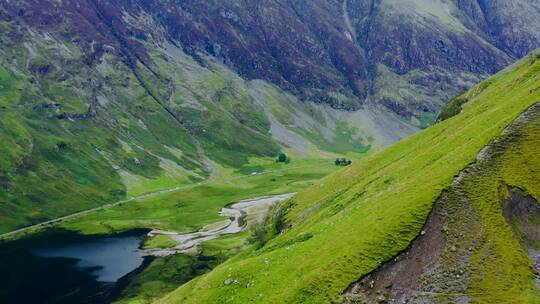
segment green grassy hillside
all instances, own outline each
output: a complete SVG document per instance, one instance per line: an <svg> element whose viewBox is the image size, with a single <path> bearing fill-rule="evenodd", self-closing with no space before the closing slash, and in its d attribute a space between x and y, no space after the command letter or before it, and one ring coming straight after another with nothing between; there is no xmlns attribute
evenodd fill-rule
<svg viewBox="0 0 540 304"><path fill-rule="evenodd" d="M540 247L540 205L536 199L540 196L540 156L536 153L540 144L540 103L536 103L505 129L502 135L483 149L476 161L461 172L450 188L442 194L434 205L421 234L404 252L349 287L344 296L345 303L370 303L380 300L391 303L459 303L463 302L494 303L535 303L539 301L539 281L535 284L535 277L540 272L538 251Z"/></svg>
<svg viewBox="0 0 540 304"><path fill-rule="evenodd" d="M351 167L323 179L317 184L299 194L284 204L285 220L279 226L285 229L260 248L246 251L219 266L208 274L194 279L160 301L160 303L315 303L341 302L341 293L353 282L390 260L407 247L420 232L435 202L444 189L448 189L459 172L473 162L481 149L500 135L501 131L532 105L540 101L540 55L530 56L512 70L500 73L487 82L472 89L475 93L462 107L461 113L445 120L383 151L371 155L357 162ZM522 256L506 261L503 254L503 262L511 263L512 267L493 269L478 268L477 278L486 273L486 277L472 285L483 293L498 292L505 299L515 299L519 302L539 300L531 297L534 288L530 261ZM523 158L536 159L534 149L522 149ZM507 250L517 254L524 254L522 250ZM530 194L538 198L538 192L530 190ZM505 284L490 284L489 279ZM516 268L530 270L515 273ZM520 246L514 242L508 246ZM524 182L523 186L535 185ZM495 270L496 276L489 276ZM481 258L480 252L475 258Z"/></svg>
<svg viewBox="0 0 540 304"><path fill-rule="evenodd" d="M349 122L337 124L341 112L327 107L308 105L273 85L260 81L252 83L241 78L233 71L209 57L195 59L183 53L182 49L174 45L141 44L149 58L137 60L132 53L139 51L127 48L122 50L127 59L113 52L113 47L100 48L96 58L89 58L84 45L59 37L55 40L45 33L36 33L0 19L0 143L0 233L146 193L199 182L212 176L220 165L234 170L249 164L250 159L275 157L282 149L298 157L315 159L335 157L332 153L357 152L362 153L370 149L369 133L363 133Z"/></svg>

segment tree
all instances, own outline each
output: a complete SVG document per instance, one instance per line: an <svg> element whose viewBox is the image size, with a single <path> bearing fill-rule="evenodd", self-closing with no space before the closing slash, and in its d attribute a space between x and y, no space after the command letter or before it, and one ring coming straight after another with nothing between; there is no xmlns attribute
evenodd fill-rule
<svg viewBox="0 0 540 304"><path fill-rule="evenodd" d="M58 141L56 145L59 151L60 150L67 148L67 143L63 141L59 141L59 143Z"/></svg>
<svg viewBox="0 0 540 304"><path fill-rule="evenodd" d="M282 152L278 154L277 162L285 163L289 163L290 162L290 158L284 153Z"/></svg>
<svg viewBox="0 0 540 304"><path fill-rule="evenodd" d="M345 159L347 158L337 158L335 161L335 165L338 166L347 166L352 164L352 161L350 160Z"/></svg>

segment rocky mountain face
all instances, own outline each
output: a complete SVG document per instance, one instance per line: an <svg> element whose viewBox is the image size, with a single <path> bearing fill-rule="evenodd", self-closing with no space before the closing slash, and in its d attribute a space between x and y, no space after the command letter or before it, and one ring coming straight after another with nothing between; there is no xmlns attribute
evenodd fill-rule
<svg viewBox="0 0 540 304"><path fill-rule="evenodd" d="M418 0L396 1L331 1L327 0L307 1L124 1L119 10L138 16L143 11L164 28L169 39L181 46L185 52L196 58L200 52L214 56L247 79L265 79L305 100L329 104L335 108L351 110L359 109L368 101L383 105L405 118L429 119L440 109L443 101L533 50L539 46L540 37L539 30L540 5L534 1L436 1Z"/></svg>
<svg viewBox="0 0 540 304"><path fill-rule="evenodd" d="M0 216L5 229L116 200L140 191L157 179L161 185L195 182L211 175L216 164L238 168L253 156L273 156L282 149L292 149L301 156L325 155L329 152L364 151L389 144L431 123L446 100L540 45L540 11L538 1L406 0L401 1L267 0L255 1L221 0L196 1L192 0L78 0L70 1L12 0L0 2L0 201Z"/></svg>
<svg viewBox="0 0 540 304"><path fill-rule="evenodd" d="M334 107L352 110L360 108L370 96L377 103L382 103L402 116L422 118L438 110L446 97L464 89L481 78L493 73L539 46L539 4L534 1L435 1L410 0L404 1L239 1L130 1L122 4L124 9L136 15L144 11L165 28L170 39L178 42L187 53L196 57L201 52L214 56L248 79L265 79L307 100L328 103Z"/></svg>
<svg viewBox="0 0 540 304"><path fill-rule="evenodd" d="M17 1L5 6L7 18L19 18L42 30L62 30L57 26L69 24L62 34L67 37L77 37L84 43L95 43L96 48L87 60L98 59L106 44L123 44L117 51L127 60L152 64L142 44L155 40L158 36L182 48L184 52L201 62L201 56L210 55L221 61L245 79L264 79L285 89L304 100L330 104L335 108L351 110L359 109L368 101L383 104L401 116L423 118L439 110L444 100L540 46L540 3L532 0L499 1L449 0L407 0L403 1L377 0L340 1L336 0L297 1L275 0L249 1L228 0L224 1L178 1L170 0L156 1L134 0L112 1L95 0L45 4L37 1Z"/></svg>

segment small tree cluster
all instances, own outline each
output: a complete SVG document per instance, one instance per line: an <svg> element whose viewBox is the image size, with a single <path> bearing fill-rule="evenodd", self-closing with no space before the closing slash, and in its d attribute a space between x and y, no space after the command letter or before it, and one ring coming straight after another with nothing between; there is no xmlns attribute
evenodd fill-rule
<svg viewBox="0 0 540 304"><path fill-rule="evenodd" d="M290 162L290 158L284 153L279 153L278 157L277 157L276 161L282 163L288 163Z"/></svg>
<svg viewBox="0 0 540 304"><path fill-rule="evenodd" d="M352 161L350 160L348 160L344 158L337 158L335 161L335 165L338 166L347 166L352 164Z"/></svg>
<svg viewBox="0 0 540 304"><path fill-rule="evenodd" d="M56 143L56 146L58 150L62 150L66 148L67 148L67 143L64 141L60 141Z"/></svg>
<svg viewBox="0 0 540 304"><path fill-rule="evenodd" d="M261 248L270 240L280 233L285 229L285 214L286 212L282 205L273 205L268 212L263 222L255 226L251 227L251 234L248 239L251 244L255 244L257 248Z"/></svg>

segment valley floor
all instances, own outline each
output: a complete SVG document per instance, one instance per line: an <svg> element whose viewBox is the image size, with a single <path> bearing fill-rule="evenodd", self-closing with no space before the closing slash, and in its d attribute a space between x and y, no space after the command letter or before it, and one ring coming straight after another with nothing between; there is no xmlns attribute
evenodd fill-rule
<svg viewBox="0 0 540 304"><path fill-rule="evenodd" d="M264 214L273 203L290 197L290 193L299 191L311 185L320 178L340 168L334 164L334 159L294 159L288 164L278 163L269 159L255 159L249 164L238 170L219 168L214 176L202 182L149 192L111 204L73 214L4 234L0 237L6 240L24 238L50 228L59 228L84 234L109 234L141 228L152 229L151 237L147 237L142 246L146 253L155 257L143 271L130 279L119 299L120 302L148 303L174 289L181 283L206 272L247 246L251 231L245 231L246 226L252 226L264 218ZM239 216L231 213L220 215L220 210L236 210ZM223 216L231 216L234 220L224 220ZM221 209L234 202L238 202L230 207ZM207 236L199 239L201 233ZM184 236L194 236L187 240ZM192 244L188 247L184 248L187 243Z"/></svg>

